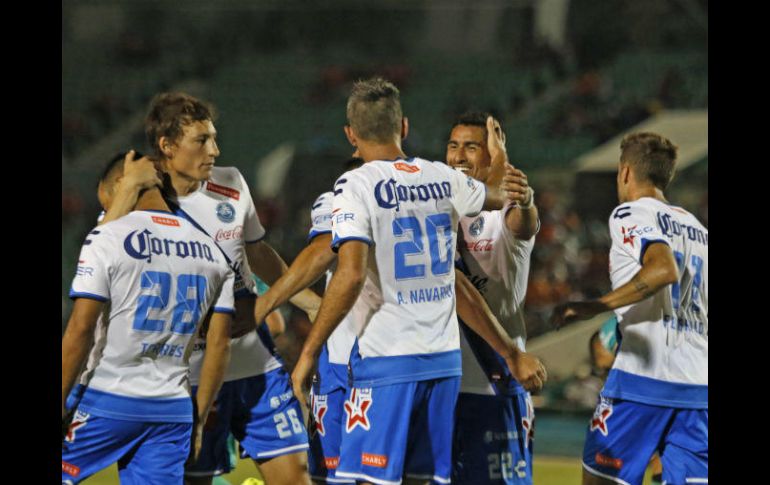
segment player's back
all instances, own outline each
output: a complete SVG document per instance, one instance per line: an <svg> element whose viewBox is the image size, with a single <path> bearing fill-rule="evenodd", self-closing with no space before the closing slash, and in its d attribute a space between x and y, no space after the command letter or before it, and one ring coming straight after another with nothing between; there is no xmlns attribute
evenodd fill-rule
<svg viewBox="0 0 770 485"><path fill-rule="evenodd" d="M91 232L84 244L71 294L109 302L108 315L95 343L86 373L90 380L83 407L94 407L116 417L142 413L143 402L154 404L168 399L168 413L179 414L189 407L188 362L192 337L209 310L218 304L217 311L232 312L232 292L233 274L213 240L184 219L165 212L151 211L134 211L126 216L98 227Z"/></svg>
<svg viewBox="0 0 770 485"><path fill-rule="evenodd" d="M334 245L338 246L343 240L358 239L371 243L369 273L378 295L361 295L370 301L370 313L360 333L350 359L355 381L369 376L371 382L381 382L389 374L391 383L401 378L401 368L412 368L411 378L420 373L427 379L459 374L459 339L454 296L454 254L459 216L477 214L484 202L484 188L482 184L441 164L415 158L394 161L373 161L340 177L336 182L333 217ZM377 366L374 362L389 362L390 370ZM384 361L377 357L397 358ZM366 364L368 358L376 359Z"/></svg>
<svg viewBox="0 0 770 485"><path fill-rule="evenodd" d="M669 244L679 269L679 280L639 303L615 310L619 324L620 348L605 389L635 389L634 393L644 394L644 402L667 405L683 402L682 407L707 406L708 362L708 230L691 214L685 210L647 197L618 206L609 218L613 244L610 255L610 270L613 288L617 288L629 281L640 270L646 249L657 241ZM642 376L641 380L628 374ZM650 383L654 388L644 389Z"/></svg>

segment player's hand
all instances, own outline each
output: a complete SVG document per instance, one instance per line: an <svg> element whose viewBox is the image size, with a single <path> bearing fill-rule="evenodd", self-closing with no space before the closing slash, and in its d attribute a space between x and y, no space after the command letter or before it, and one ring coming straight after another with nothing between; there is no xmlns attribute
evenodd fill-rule
<svg viewBox="0 0 770 485"><path fill-rule="evenodd" d="M551 319L551 325L558 329L566 325L574 322L591 318L598 314L608 310L605 305L597 301L585 301L583 302L569 302L555 306Z"/></svg>
<svg viewBox="0 0 770 485"><path fill-rule="evenodd" d="M129 184L129 186L141 189L147 189L153 187L161 187L163 182L154 162L146 156L134 161L135 151L131 149L126 155L124 159L124 164L123 177L120 182L122 184Z"/></svg>
<svg viewBox="0 0 770 485"><path fill-rule="evenodd" d="M527 206L531 201L534 194L528 183L528 178L524 172L509 165L506 168L500 187L506 194L508 201L515 203L520 206Z"/></svg>
<svg viewBox="0 0 770 485"><path fill-rule="evenodd" d="M484 182L491 186L499 185L506 173L506 167L510 166L505 145L506 138L498 121L490 115L487 119L487 147L490 154L491 162L487 176Z"/></svg>
<svg viewBox="0 0 770 485"><path fill-rule="evenodd" d="M309 358L305 354L301 354L299 359L296 364L291 376L291 381L294 394L296 398L299 402L303 413L303 422L307 423L309 414L307 399L308 393L306 386L309 377L312 373L314 365L313 359Z"/></svg>
<svg viewBox="0 0 770 485"><path fill-rule="evenodd" d="M541 390L544 384L547 380L547 372L541 361L535 356L529 353L518 351L506 357L506 362L513 376L527 391L534 392Z"/></svg>

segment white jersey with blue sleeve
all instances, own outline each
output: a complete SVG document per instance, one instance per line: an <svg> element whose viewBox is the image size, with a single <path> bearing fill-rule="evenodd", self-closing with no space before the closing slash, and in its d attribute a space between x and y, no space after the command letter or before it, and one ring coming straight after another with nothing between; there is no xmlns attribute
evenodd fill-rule
<svg viewBox="0 0 770 485"><path fill-rule="evenodd" d="M202 183L198 190L186 196L177 198L178 213L186 217L212 237L225 253L236 269L235 298L252 298L257 294L245 253L245 244L259 241L264 237L265 231L260 222L247 184L238 169L233 167L213 167L209 180ZM230 364L225 375L225 382L262 374L281 367L281 362L272 351L273 346L266 333L256 331L232 340ZM198 336L191 359L191 379L194 386L198 383L206 341Z"/></svg>
<svg viewBox="0 0 770 485"><path fill-rule="evenodd" d="M360 299L368 308L363 320L355 322L357 339L351 354L350 364L354 387L368 387L461 375L458 322L455 312L454 263L458 221L460 217L478 214L485 200L485 188L483 184L442 164L416 158L394 161L372 161L357 169L343 174L335 183L334 209L332 213L333 247L337 248L346 241L359 240L371 245L367 276L373 283L371 293L362 292Z"/></svg>
<svg viewBox="0 0 770 485"><path fill-rule="evenodd" d="M614 310L618 318L620 347L602 392L604 396L663 406L697 409L708 409L708 230L689 212L652 198L646 197L619 205L612 213L609 222L612 245L610 253L610 273L613 290L630 281L641 268L644 255L650 244L661 243L670 246L679 268L679 280L640 302Z"/></svg>
<svg viewBox="0 0 770 485"><path fill-rule="evenodd" d="M70 294L71 298L88 298L108 302L96 332L96 339L81 383L89 383L79 406L95 415L117 419L133 419L147 421L192 422L188 360L192 349L192 338L209 311L234 313L233 294L234 275L223 254L210 238L184 219L167 212L151 211L134 211L126 216L98 227L90 232L82 248Z"/></svg>

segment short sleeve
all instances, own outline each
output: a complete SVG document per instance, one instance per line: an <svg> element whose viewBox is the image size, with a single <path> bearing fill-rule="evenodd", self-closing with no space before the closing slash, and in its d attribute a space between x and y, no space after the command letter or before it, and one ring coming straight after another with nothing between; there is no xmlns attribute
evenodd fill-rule
<svg viewBox="0 0 770 485"><path fill-rule="evenodd" d="M352 172L346 172L335 182L335 186L331 217L331 223L333 238L331 247L336 252L341 244L350 240L359 240L371 245L373 241L371 222L371 215L361 192L363 184L358 179L359 175Z"/></svg>
<svg viewBox="0 0 770 485"><path fill-rule="evenodd" d="M266 232L260 221L252 198L247 184L239 170L238 175L243 189L241 195L245 199L244 202L246 205L246 215L244 221L244 230L243 235L245 243L253 243L258 242L264 238Z"/></svg>
<svg viewBox="0 0 770 485"><path fill-rule="evenodd" d="M87 236L82 246L76 270L76 274L73 280L69 294L70 298L89 298L104 302L110 299L109 271L111 262L111 254L117 254L114 249L110 250L110 239L104 229L94 228Z"/></svg>
<svg viewBox="0 0 770 485"><path fill-rule="evenodd" d="M456 209L461 216L467 216L472 217L477 215L481 212L486 196L486 186L482 183L456 170L446 167L452 174L453 183L452 184L455 190L455 194L454 201Z"/></svg>
<svg viewBox="0 0 770 485"><path fill-rule="evenodd" d="M610 235L612 240L612 245L628 255L642 265L644 254L651 243L660 242L670 245L668 239L661 233L654 216L648 207L630 204L623 204L615 209L612 213L609 220Z"/></svg>
<svg viewBox="0 0 770 485"><path fill-rule="evenodd" d="M322 234L332 233L332 225L331 221L333 207L332 209L334 195L333 192L327 192L318 197L313 204L311 210L311 217L312 225L307 238L308 243L314 238Z"/></svg>
<svg viewBox="0 0 770 485"><path fill-rule="evenodd" d="M218 313L224 313L235 314L234 303L234 284L235 274L232 269L228 267L226 275L218 296L218 297L213 306L212 311Z"/></svg>

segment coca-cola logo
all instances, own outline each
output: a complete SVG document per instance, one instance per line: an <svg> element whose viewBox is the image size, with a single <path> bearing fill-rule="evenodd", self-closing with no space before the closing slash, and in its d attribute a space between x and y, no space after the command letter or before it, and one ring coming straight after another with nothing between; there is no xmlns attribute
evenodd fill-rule
<svg viewBox="0 0 770 485"><path fill-rule="evenodd" d="M466 246L467 250L477 252L487 252L493 249L492 239L481 239L474 242L466 242Z"/></svg>
<svg viewBox="0 0 770 485"><path fill-rule="evenodd" d="M240 225L232 229L228 230L219 229L215 235L215 241L219 242L221 241L235 239L241 239L243 231L243 227L244 226Z"/></svg>

